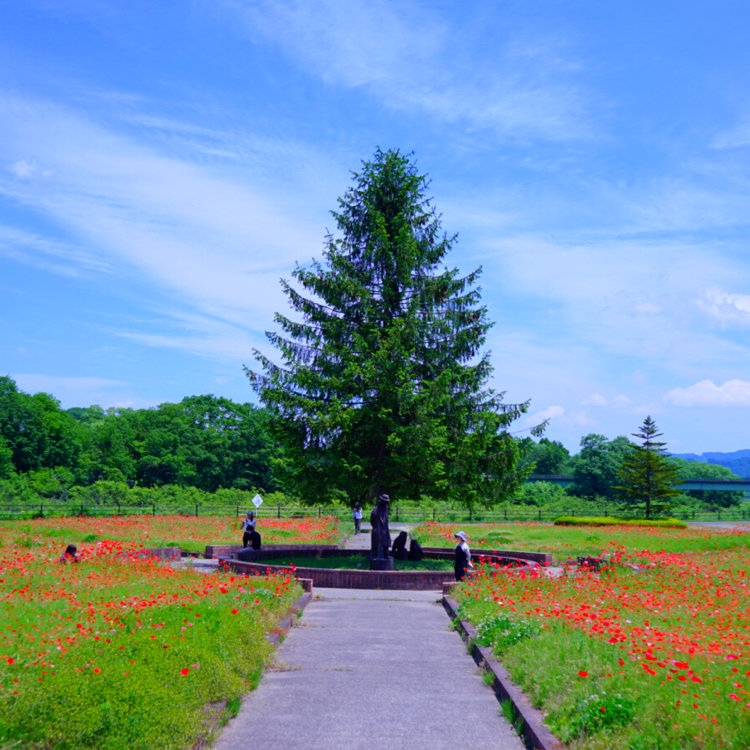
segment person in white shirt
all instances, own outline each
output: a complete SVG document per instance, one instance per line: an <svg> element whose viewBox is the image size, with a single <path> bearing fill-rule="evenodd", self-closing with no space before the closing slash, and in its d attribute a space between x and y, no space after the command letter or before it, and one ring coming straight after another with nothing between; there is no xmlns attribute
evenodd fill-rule
<svg viewBox="0 0 750 750"><path fill-rule="evenodd" d="M459 541L455 549L454 573L457 581L464 580L466 569L473 569L473 565L471 561L471 556L469 547L466 540L466 534L462 531L458 531L455 536Z"/></svg>

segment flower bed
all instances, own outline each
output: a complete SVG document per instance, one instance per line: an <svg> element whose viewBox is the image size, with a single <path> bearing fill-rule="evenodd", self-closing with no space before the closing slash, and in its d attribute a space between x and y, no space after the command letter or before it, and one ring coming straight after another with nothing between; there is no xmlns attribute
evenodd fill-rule
<svg viewBox="0 0 750 750"><path fill-rule="evenodd" d="M239 704L239 697L256 683L271 649L266 637L300 592L290 575L256 577L212 576L176 569L142 553L142 545L105 539L81 546L81 563L59 563L60 543L20 546L7 538L19 532L4 525L0 551L0 746L31 746L63 748L185 748ZM103 519L72 519L97 524ZM64 541L73 539L66 527Z"/></svg>
<svg viewBox="0 0 750 750"><path fill-rule="evenodd" d="M748 748L750 739L750 535L740 532L716 536L716 549L677 552L658 549L658 532L650 531L642 538L651 548L609 544L611 564L598 573L587 572L551 577L542 570L498 573L489 565L453 592L461 603L461 614L476 624L479 644L491 647L535 705L544 708L550 728L571 748L591 750L698 748ZM634 574L627 566L638 562L642 572Z"/></svg>

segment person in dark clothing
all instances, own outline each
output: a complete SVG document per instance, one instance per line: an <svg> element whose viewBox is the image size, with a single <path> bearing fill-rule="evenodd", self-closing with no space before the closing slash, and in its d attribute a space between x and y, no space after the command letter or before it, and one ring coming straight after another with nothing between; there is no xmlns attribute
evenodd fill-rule
<svg viewBox="0 0 750 750"><path fill-rule="evenodd" d="M80 559L80 556L77 551L76 545L68 544L63 554L60 559L60 562L67 563L78 563Z"/></svg>
<svg viewBox="0 0 750 750"><path fill-rule="evenodd" d="M408 559L414 561L420 561L424 558L424 553L422 549L420 544L415 539L411 539L410 545Z"/></svg>
<svg viewBox="0 0 750 750"><path fill-rule="evenodd" d="M454 570L456 581L460 581L464 579L466 570L473 568L469 547L466 541L466 536L464 532L460 531L454 535L459 541L455 549Z"/></svg>
<svg viewBox="0 0 750 750"><path fill-rule="evenodd" d="M254 514L252 511L248 511L246 517L241 524L241 528L243 532L243 548L250 546L250 535L255 530L256 522Z"/></svg>
<svg viewBox="0 0 750 750"><path fill-rule="evenodd" d="M377 505L372 511L370 516L371 530L371 559L381 559L390 557L389 552L391 541L389 530L389 519L390 499L387 494L381 494L378 498Z"/></svg>
<svg viewBox="0 0 750 750"><path fill-rule="evenodd" d="M249 534L248 542L250 547L254 550L261 550L261 536L257 530L254 527Z"/></svg>
<svg viewBox="0 0 750 750"><path fill-rule="evenodd" d="M401 560L406 560L408 556L406 548L406 544L408 536L406 531L400 531L392 545L391 552L393 558Z"/></svg>

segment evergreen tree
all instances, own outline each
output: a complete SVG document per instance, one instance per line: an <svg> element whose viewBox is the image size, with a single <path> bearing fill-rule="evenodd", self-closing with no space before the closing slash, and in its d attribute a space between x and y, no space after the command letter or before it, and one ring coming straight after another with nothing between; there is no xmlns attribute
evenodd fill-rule
<svg viewBox="0 0 750 750"><path fill-rule="evenodd" d="M515 488L523 476L514 470L519 448L505 428L527 410L528 403L504 404L501 395L485 387L491 371L488 354L480 352L490 325L476 285L480 270L462 277L441 265L456 238L446 236L426 191L429 182L401 152L377 150L372 162L365 162L333 214L341 236L326 235L324 262L295 268L293 275L304 293L282 280L283 289L301 321L276 314L275 318L283 333L267 333L269 340L280 351L282 366L255 350L263 373L247 371L263 402L275 411L278 434L285 446L289 478L303 499L312 502L336 496L365 501L385 490L398 499L418 499L423 493L438 498L457 498L469 506L480 500L489 503Z"/></svg>
<svg viewBox="0 0 750 750"><path fill-rule="evenodd" d="M614 488L622 499L632 504L645 503L645 518L650 518L654 505L660 501L664 501L679 494L675 486L680 480L679 470L669 459L664 449L666 443L656 440L664 434L657 432L657 425L648 415L642 424L638 433L632 435L642 441L642 445L633 445L631 452L623 460L617 475L621 484Z"/></svg>

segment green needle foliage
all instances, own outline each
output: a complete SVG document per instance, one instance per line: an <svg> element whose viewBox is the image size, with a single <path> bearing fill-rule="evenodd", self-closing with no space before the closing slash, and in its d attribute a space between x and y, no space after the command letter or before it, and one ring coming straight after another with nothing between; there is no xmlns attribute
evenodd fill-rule
<svg viewBox="0 0 750 750"><path fill-rule="evenodd" d="M313 502L335 496L363 502L385 490L398 499L418 500L424 493L438 499L456 499L469 506L480 500L489 504L515 488L524 476L515 470L518 444L507 432L508 425L528 409L528 403L504 404L502 395L486 387L491 370L488 354L481 351L490 325L476 285L480 269L464 276L441 265L456 238L445 235L426 191L429 182L401 152L377 150L371 162L365 162L333 214L341 236L326 235L324 261L296 267L292 275L303 291L281 281L298 320L278 314L274 317L282 332L266 334L284 361L280 366L256 350L263 373L246 370L263 403L275 411L277 432L286 449L288 478L303 499Z"/></svg>
<svg viewBox="0 0 750 750"><path fill-rule="evenodd" d="M671 463L664 450L665 443L657 440L663 433L657 432L657 425L648 415L640 428L639 432L632 435L642 441L642 445L633 445L631 450L623 460L617 475L620 483L615 489L619 496L630 504L644 504L646 518L650 518L653 511L661 508L666 500L679 494L675 486L680 480L679 469Z"/></svg>

